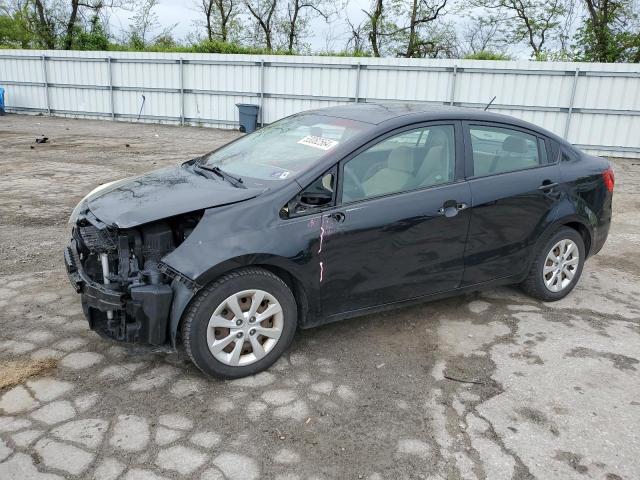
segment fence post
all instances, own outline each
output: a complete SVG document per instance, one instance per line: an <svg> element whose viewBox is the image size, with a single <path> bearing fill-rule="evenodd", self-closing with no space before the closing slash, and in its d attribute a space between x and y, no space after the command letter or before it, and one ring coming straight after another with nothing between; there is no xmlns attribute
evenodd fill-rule
<svg viewBox="0 0 640 480"><path fill-rule="evenodd" d="M179 71L180 93L180 125L184 125L185 121L184 88L184 67L183 69L184 63L183 58L180 58L179 63Z"/></svg>
<svg viewBox="0 0 640 480"><path fill-rule="evenodd" d="M260 123L261 128L264 124L263 122L264 114L263 112L264 108L264 104L265 82L265 66L264 59L260 59L260 107L259 111Z"/></svg>
<svg viewBox="0 0 640 480"><path fill-rule="evenodd" d="M563 138L567 141L569 131L571 118L574 105L576 91L579 74L580 69L576 68L573 81L572 88L570 96L568 112L566 120L564 134Z"/></svg>
<svg viewBox="0 0 640 480"><path fill-rule="evenodd" d="M49 88L48 77L47 72L46 59L45 55L41 55L41 60L43 76L43 80L45 89L46 102L47 112L50 117L51 115L51 110L50 101Z"/></svg>
<svg viewBox="0 0 640 480"><path fill-rule="evenodd" d="M112 66L112 57L107 57L108 65L108 81L110 100L111 116L112 120L115 120L115 116L114 95L113 85Z"/></svg>
<svg viewBox="0 0 640 480"><path fill-rule="evenodd" d="M452 73L452 84L450 100L449 104L452 106L453 104L454 106L456 88L457 72L457 65L454 65Z"/></svg>
<svg viewBox="0 0 640 480"><path fill-rule="evenodd" d="M356 66L356 78L355 93L354 100L355 98L355 103L359 103L359 96L360 82L361 68L361 64L359 61Z"/></svg>

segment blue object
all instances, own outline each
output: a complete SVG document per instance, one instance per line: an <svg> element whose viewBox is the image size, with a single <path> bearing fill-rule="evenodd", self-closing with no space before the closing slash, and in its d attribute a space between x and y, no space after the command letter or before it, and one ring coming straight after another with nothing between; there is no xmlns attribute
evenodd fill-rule
<svg viewBox="0 0 640 480"><path fill-rule="evenodd" d="M5 113L4 93L4 88L0 87L0 115L4 115Z"/></svg>
<svg viewBox="0 0 640 480"><path fill-rule="evenodd" d="M249 104L235 104L238 108L239 112L239 116L240 132L251 133L255 131L257 127L257 121L259 109L259 105Z"/></svg>

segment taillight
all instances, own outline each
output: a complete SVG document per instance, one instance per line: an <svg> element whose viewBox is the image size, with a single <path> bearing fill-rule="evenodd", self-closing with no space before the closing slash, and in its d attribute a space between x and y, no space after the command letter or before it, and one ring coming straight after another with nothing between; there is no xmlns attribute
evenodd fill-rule
<svg viewBox="0 0 640 480"><path fill-rule="evenodd" d="M615 176L612 167L609 167L609 168L602 172L602 174L605 186L609 192L613 192L615 181Z"/></svg>

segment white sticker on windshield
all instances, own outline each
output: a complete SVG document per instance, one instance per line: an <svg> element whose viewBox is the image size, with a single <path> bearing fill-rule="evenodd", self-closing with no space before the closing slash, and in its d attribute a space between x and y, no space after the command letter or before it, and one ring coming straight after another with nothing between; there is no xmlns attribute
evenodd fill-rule
<svg viewBox="0 0 640 480"><path fill-rule="evenodd" d="M328 150L334 147L339 142L329 139L312 135L308 135L303 138L296 143L305 145L323 150Z"/></svg>
<svg viewBox="0 0 640 480"><path fill-rule="evenodd" d="M281 179L285 179L289 176L291 172L290 171L282 170L280 171L276 171L270 174L270 175L272 178Z"/></svg>

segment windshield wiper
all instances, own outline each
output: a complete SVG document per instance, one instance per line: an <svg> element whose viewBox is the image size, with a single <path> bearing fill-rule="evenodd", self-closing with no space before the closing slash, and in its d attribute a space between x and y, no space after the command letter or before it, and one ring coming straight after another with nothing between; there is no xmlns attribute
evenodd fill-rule
<svg viewBox="0 0 640 480"><path fill-rule="evenodd" d="M248 188L243 184L243 180L239 177L236 177L224 171L216 166L210 167L196 162L195 165L200 169L212 172L230 183L234 186L238 188Z"/></svg>

